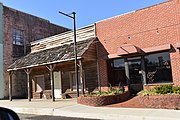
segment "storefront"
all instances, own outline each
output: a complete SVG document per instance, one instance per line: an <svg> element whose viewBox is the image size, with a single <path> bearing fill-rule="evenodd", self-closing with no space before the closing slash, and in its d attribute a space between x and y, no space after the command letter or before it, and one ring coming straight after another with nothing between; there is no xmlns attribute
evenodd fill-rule
<svg viewBox="0 0 180 120"><path fill-rule="evenodd" d="M96 23L96 33L102 47L98 49L99 72L99 78L101 82L101 87L106 89L109 84L113 86L124 85L128 85L131 90L135 93L145 88L152 87L157 85L168 84L172 84L175 86L180 86L180 54L179 50L180 46L180 23L179 25L180 18L180 14L178 14L180 10L175 1L168 1L163 3L162 3L138 10L125 14L113 17Z"/></svg>
<svg viewBox="0 0 180 120"><path fill-rule="evenodd" d="M138 92L143 89L143 85L147 85L160 84L172 83L172 74L171 67L170 54L167 50L166 52L161 52L149 54L142 56L133 57L123 58L112 59L108 60L108 79L109 83L113 86L124 85L130 85L130 89L134 92Z"/></svg>

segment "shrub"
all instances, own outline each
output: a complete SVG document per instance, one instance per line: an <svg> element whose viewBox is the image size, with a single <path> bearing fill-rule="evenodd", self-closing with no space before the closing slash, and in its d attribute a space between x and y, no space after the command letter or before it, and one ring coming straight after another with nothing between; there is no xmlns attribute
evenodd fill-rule
<svg viewBox="0 0 180 120"><path fill-rule="evenodd" d="M173 86L171 85L161 85L159 86L154 88L156 92L156 93L161 94L169 94L173 93Z"/></svg>
<svg viewBox="0 0 180 120"><path fill-rule="evenodd" d="M180 94L180 87L176 87L172 85L162 85L152 88L143 90L138 93L140 95L147 96L154 95L169 94Z"/></svg>
<svg viewBox="0 0 180 120"><path fill-rule="evenodd" d="M144 96L157 95L157 94L154 88L150 88L152 89L146 89L139 92L138 94Z"/></svg>
<svg viewBox="0 0 180 120"><path fill-rule="evenodd" d="M180 87L173 87L173 93L178 94L180 94Z"/></svg>
<svg viewBox="0 0 180 120"><path fill-rule="evenodd" d="M109 91L100 91L92 92L84 95L87 96L104 96L113 95L120 94L124 93L124 89L121 87L114 87L110 86L108 90Z"/></svg>
<svg viewBox="0 0 180 120"><path fill-rule="evenodd" d="M108 94L111 95L120 94L124 92L124 88L119 86L117 87L112 87L111 84L108 90Z"/></svg>

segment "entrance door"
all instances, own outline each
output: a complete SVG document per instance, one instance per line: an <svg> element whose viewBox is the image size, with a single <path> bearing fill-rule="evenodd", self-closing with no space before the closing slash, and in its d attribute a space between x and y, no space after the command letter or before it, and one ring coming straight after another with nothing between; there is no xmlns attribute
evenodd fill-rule
<svg viewBox="0 0 180 120"><path fill-rule="evenodd" d="M41 76L37 76L35 77L36 81L36 92L40 92L44 90L45 89L44 76L43 75Z"/></svg>
<svg viewBox="0 0 180 120"><path fill-rule="evenodd" d="M132 94L135 94L143 89L142 77L141 70L141 58L139 57L135 57L137 58L129 58L128 61L129 72L130 84L130 89Z"/></svg>

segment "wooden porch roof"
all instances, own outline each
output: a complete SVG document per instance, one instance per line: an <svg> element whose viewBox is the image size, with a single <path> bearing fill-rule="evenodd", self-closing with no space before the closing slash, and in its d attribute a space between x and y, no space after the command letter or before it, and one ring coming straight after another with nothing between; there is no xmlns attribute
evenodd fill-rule
<svg viewBox="0 0 180 120"><path fill-rule="evenodd" d="M66 44L56 47L39 51L37 52L33 52L17 60L12 64L8 67L7 71L9 71L21 69L30 68L39 66L46 65L63 62L65 61L74 60L74 43L69 43L71 44ZM79 41L77 43L77 59L81 59L83 55L85 52L93 42L94 41L96 40L96 37L92 37L85 40Z"/></svg>

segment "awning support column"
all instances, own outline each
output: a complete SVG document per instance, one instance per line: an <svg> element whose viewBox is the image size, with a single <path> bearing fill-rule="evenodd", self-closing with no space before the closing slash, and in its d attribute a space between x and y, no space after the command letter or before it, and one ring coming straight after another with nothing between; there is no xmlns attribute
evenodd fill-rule
<svg viewBox="0 0 180 120"><path fill-rule="evenodd" d="M9 100L12 101L12 79L13 71L9 71Z"/></svg>
<svg viewBox="0 0 180 120"><path fill-rule="evenodd" d="M142 78L143 86L147 84L146 75L145 61L144 56L141 56L141 64Z"/></svg>
<svg viewBox="0 0 180 120"><path fill-rule="evenodd" d="M45 66L49 69L50 73L50 76L51 84L52 98L53 103L55 101L54 88L54 82L53 71L55 67L56 66L51 65L47 65L49 66Z"/></svg>
<svg viewBox="0 0 180 120"><path fill-rule="evenodd" d="M128 87L129 91L130 89L130 80L129 69L129 65L127 59L128 58L124 58L125 66L125 70L126 80Z"/></svg>
<svg viewBox="0 0 180 120"><path fill-rule="evenodd" d="M80 72L80 80L82 93L84 96L85 91L84 93L85 85L84 84L83 73L82 60L79 60L79 64Z"/></svg>
<svg viewBox="0 0 180 120"><path fill-rule="evenodd" d="M28 100L31 101L31 94L30 81L30 74L32 69L28 68L29 69L24 69L24 71L25 71L27 75L27 79L28 83L27 86L28 84Z"/></svg>

